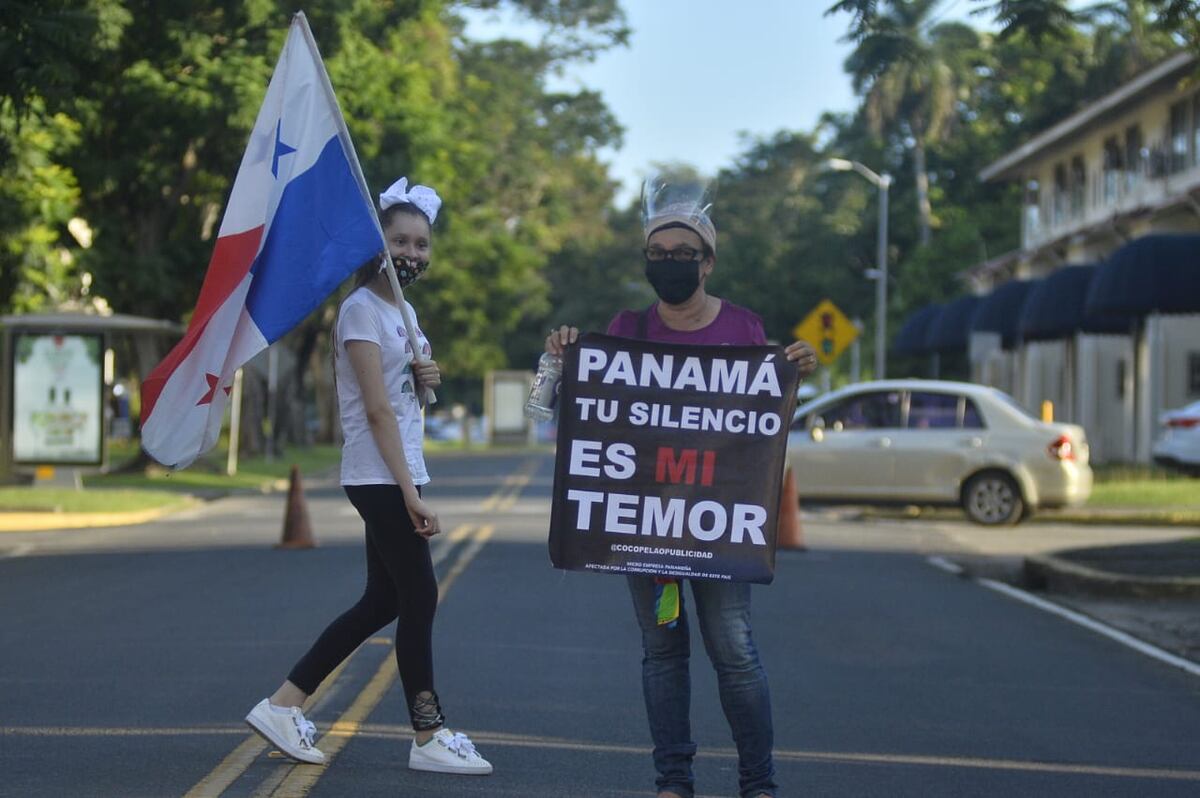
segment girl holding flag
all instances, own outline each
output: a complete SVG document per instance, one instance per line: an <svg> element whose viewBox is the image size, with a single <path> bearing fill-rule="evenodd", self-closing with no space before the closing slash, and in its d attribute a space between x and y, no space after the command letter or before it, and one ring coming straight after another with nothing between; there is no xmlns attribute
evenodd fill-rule
<svg viewBox="0 0 1200 798"><path fill-rule="evenodd" d="M415 737L408 756L410 769L472 775L491 774L493 766L481 757L467 736L447 729L434 685L432 654L432 625L438 599L438 588L427 541L442 531L436 511L422 500L421 487L429 481L423 456L423 430L419 393L440 385L440 373L409 304L408 311L422 356L417 359L386 271L386 258L374 257L358 270L353 289L340 306L333 328L334 372L344 441L340 483L365 523L367 574L363 596L325 629L275 693L257 704L245 719L250 727L289 756L301 762L323 764L326 756L314 745L315 726L304 717L301 706L327 676L364 641L395 619L395 655ZM432 226L442 202L433 189L417 184L410 189L403 177L380 196L380 220L401 288L414 282L428 267L432 245Z"/></svg>

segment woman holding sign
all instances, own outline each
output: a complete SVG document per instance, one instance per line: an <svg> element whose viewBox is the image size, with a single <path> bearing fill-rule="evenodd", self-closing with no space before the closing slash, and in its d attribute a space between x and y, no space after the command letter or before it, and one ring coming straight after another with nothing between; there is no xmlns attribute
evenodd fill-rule
<svg viewBox="0 0 1200 798"><path fill-rule="evenodd" d="M609 323L607 334L667 343L706 345L765 345L767 341L760 317L751 311L707 293L705 285L716 263L716 230L708 214L707 191L693 182L669 183L649 180L643 192L645 276L660 300L643 311L622 311ZM739 753L739 795L745 798L777 795L772 757L773 733L768 683L753 640L749 584L689 579L695 615L709 657L717 673L721 702ZM695 792L692 762L697 749L690 730L689 624L682 583L633 574L627 578L643 642L643 690L652 739L659 798L692 798ZM817 364L815 350L799 340L786 348L787 358L796 363L802 378L813 372ZM546 353L561 356L566 346L577 342L579 330L565 326L551 332L545 343Z"/></svg>
<svg viewBox="0 0 1200 798"><path fill-rule="evenodd" d="M257 704L245 719L250 727L295 760L324 765L326 756L314 745L315 728L300 708L323 680L365 640L396 620L395 655L414 736L409 755L410 769L486 776L493 771L465 735L447 730L433 682L432 627L439 592L427 541L441 532L438 515L421 497L421 486L429 482L423 455L423 426L417 392L440 385L440 373L410 306L417 342L409 341L405 320L391 286L382 256L363 265L333 324L334 372L344 441L340 483L365 524L367 577L363 597L327 627L273 695ZM380 196L380 222L402 287L414 282L428 267L432 243L431 227L442 202L433 189L418 185L409 189L403 177ZM414 343L426 357L415 358Z"/></svg>

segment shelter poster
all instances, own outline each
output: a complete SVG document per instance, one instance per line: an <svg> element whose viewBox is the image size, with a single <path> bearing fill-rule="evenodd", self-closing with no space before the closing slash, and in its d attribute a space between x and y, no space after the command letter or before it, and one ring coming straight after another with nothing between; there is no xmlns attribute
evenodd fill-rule
<svg viewBox="0 0 1200 798"><path fill-rule="evenodd" d="M764 583L773 579L779 498L789 422L794 411L798 372L779 346L683 346L588 334L566 352L561 388L554 491L549 542L552 564L564 569Z"/></svg>
<svg viewBox="0 0 1200 798"><path fill-rule="evenodd" d="M95 465L102 461L103 406L102 401L102 341L99 335L25 334L15 336L13 364L13 458L16 463Z"/></svg>

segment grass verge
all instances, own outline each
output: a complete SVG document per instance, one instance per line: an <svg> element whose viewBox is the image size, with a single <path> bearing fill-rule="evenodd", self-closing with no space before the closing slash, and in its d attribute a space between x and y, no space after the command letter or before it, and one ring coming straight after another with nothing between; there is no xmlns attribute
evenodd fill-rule
<svg viewBox="0 0 1200 798"><path fill-rule="evenodd" d="M173 471L157 466L148 467L144 473L120 473L100 474L84 477L87 487L127 487L182 492L206 492L240 490L268 491L287 478L292 465L296 465L304 476L314 476L335 467L340 459L341 447L333 445L317 445L305 448L295 447L268 461L264 456L240 460L237 474L230 476L225 473L226 452L223 447L215 449L186 469Z"/></svg>
<svg viewBox="0 0 1200 798"><path fill-rule="evenodd" d="M1093 487L1092 494L1087 504L1088 507L1140 507L1148 509L1162 509L1168 507L1187 509L1193 509L1200 513L1200 480L1175 481L1151 480L1133 480L1127 481L1097 482Z"/></svg>

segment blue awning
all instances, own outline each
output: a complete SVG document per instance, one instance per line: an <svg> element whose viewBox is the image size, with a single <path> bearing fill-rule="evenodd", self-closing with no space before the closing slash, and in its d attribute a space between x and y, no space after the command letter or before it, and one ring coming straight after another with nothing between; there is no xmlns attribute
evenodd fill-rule
<svg viewBox="0 0 1200 798"><path fill-rule="evenodd" d="M927 353L926 340L928 329L933 320L942 312L941 304L931 303L911 313L907 318L897 334L893 343L893 351L898 354L905 355L920 355Z"/></svg>
<svg viewBox="0 0 1200 798"><path fill-rule="evenodd" d="M1035 284L1026 298L1018 325L1021 338L1026 341L1050 340L1068 338L1079 332L1094 334L1125 334L1131 329L1129 317L1117 316L1088 318L1084 310L1089 289L1097 270L1096 265L1076 265L1060 268Z"/></svg>
<svg viewBox="0 0 1200 798"><path fill-rule="evenodd" d="M1139 317L1154 313L1200 313L1200 235L1155 234L1136 239L1117 250L1099 268L1090 285L1085 308L1088 319L1111 319L1115 317Z"/></svg>
<svg viewBox="0 0 1200 798"><path fill-rule="evenodd" d="M926 350L930 352L946 352L956 350L965 350L968 345L968 339L972 321L980 300L978 296L968 295L954 300L947 304L936 318L930 323L925 342Z"/></svg>
<svg viewBox="0 0 1200 798"><path fill-rule="evenodd" d="M1003 349L1012 349L1017 343L1019 336L1018 324L1023 305L1031 289L1038 281L1011 280L994 289L992 293L981 299L972 321L971 332L990 332L1000 334Z"/></svg>

